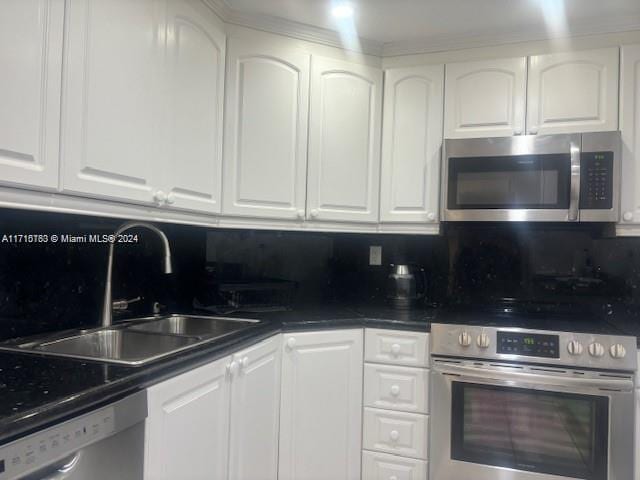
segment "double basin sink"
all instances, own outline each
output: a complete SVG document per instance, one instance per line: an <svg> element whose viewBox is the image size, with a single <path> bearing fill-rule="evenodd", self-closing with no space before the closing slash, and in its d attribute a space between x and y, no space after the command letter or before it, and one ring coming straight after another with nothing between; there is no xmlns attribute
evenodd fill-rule
<svg viewBox="0 0 640 480"><path fill-rule="evenodd" d="M151 317L134 319L111 326L90 330L69 331L43 337L7 341L0 343L0 350L18 351L91 360L96 360L133 366L145 364L161 358L211 342L255 326L262 322L255 320L222 317L202 316L168 315L160 317Z"/></svg>

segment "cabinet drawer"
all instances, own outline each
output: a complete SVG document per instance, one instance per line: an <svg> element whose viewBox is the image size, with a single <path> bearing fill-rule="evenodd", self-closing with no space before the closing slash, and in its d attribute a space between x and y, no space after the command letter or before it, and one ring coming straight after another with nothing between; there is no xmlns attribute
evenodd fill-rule
<svg viewBox="0 0 640 480"><path fill-rule="evenodd" d="M367 407L364 411L364 422L363 449L392 453L404 456L426 460L427 456L428 430L428 416L419 414L376 409Z"/></svg>
<svg viewBox="0 0 640 480"><path fill-rule="evenodd" d="M365 364L364 381L364 406L428 414L428 380L429 370L421 368L398 366L392 366L376 364Z"/></svg>
<svg viewBox="0 0 640 480"><path fill-rule="evenodd" d="M405 458L383 453L363 451L363 480L427 480L428 476L427 466L427 462L420 460Z"/></svg>
<svg viewBox="0 0 640 480"><path fill-rule="evenodd" d="M377 329L365 329L365 361L372 362L421 367L427 367L429 364L429 344L428 346L429 334L422 332L412 332Z"/></svg>

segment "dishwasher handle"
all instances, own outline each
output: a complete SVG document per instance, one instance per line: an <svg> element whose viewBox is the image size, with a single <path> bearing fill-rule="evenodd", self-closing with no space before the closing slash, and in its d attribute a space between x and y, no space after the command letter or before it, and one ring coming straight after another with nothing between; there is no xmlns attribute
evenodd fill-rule
<svg viewBox="0 0 640 480"><path fill-rule="evenodd" d="M26 478L36 480L64 480L70 477L74 473L81 461L83 456L83 451L80 450L52 465L46 467L42 470Z"/></svg>

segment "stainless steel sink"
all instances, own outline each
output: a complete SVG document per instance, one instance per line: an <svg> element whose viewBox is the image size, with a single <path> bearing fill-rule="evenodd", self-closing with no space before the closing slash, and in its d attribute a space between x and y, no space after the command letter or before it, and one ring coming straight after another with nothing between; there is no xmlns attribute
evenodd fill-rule
<svg viewBox="0 0 640 480"><path fill-rule="evenodd" d="M132 319L113 326L87 330L75 330L40 336L5 341L0 343L0 350L7 350L101 361L129 365L141 365L206 343L210 343L232 334L260 324L258 320L203 316L169 315L169 316Z"/></svg>
<svg viewBox="0 0 640 480"><path fill-rule="evenodd" d="M39 344L33 348L41 352L53 353L77 358L96 359L132 364L136 364L157 358L169 353L173 353L184 349L198 342L198 337L147 334L123 329L108 329Z"/></svg>
<svg viewBox="0 0 640 480"><path fill-rule="evenodd" d="M259 322L255 320L238 319L219 317L193 316L172 315L172 316L132 325L128 329L134 331L159 333L164 334L180 335L204 337L214 337L218 338L248 327Z"/></svg>

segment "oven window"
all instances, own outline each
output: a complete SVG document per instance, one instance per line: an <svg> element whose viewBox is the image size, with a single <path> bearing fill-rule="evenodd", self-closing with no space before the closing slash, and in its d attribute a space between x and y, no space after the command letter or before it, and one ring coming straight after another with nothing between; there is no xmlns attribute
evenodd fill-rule
<svg viewBox="0 0 640 480"><path fill-rule="evenodd" d="M570 154L547 154L545 155L526 155L514 156L449 158L448 209L568 209L570 200Z"/></svg>
<svg viewBox="0 0 640 480"><path fill-rule="evenodd" d="M573 394L456 382L452 382L452 428L451 453L452 459L482 464L588 480L607 480L608 441L608 419L609 401L608 397Z"/></svg>

